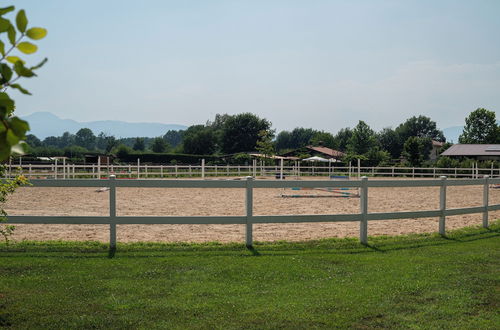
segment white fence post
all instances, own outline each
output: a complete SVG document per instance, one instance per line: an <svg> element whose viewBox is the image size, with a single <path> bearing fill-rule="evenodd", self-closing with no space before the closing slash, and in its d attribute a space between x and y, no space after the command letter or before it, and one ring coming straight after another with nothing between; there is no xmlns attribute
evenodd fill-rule
<svg viewBox="0 0 500 330"><path fill-rule="evenodd" d="M365 176L361 178L360 207L361 218L360 221L360 240L361 244L368 245L368 225L367 221L368 207L368 177Z"/></svg>
<svg viewBox="0 0 500 330"><path fill-rule="evenodd" d="M63 179L66 179L66 161L65 163L66 158L63 158Z"/></svg>
<svg viewBox="0 0 500 330"><path fill-rule="evenodd" d="M109 196L110 224L110 248L111 250L116 249L116 187L115 180L116 176L112 174L109 178L110 182L110 191Z"/></svg>
<svg viewBox="0 0 500 330"><path fill-rule="evenodd" d="M57 181L58 175L58 160L56 157L55 161L54 170L54 179L56 179Z"/></svg>
<svg viewBox="0 0 500 330"><path fill-rule="evenodd" d="M251 248L253 244L253 227L252 223L253 211L253 177L249 176L246 179L246 235L246 247Z"/></svg>
<svg viewBox="0 0 500 330"><path fill-rule="evenodd" d="M489 176L485 174L484 178L483 197L483 205L485 209L483 213L483 228L488 228L488 221L489 216L488 212L489 200Z"/></svg>
<svg viewBox="0 0 500 330"><path fill-rule="evenodd" d="M98 156L97 169L97 178L100 179L101 179L101 158L98 154L97 158Z"/></svg>
<svg viewBox="0 0 500 330"><path fill-rule="evenodd" d="M358 157L357 162L357 166L358 178L362 177L361 176L361 167L360 163L361 161Z"/></svg>
<svg viewBox="0 0 500 330"><path fill-rule="evenodd" d="M447 181L446 183L447 177L445 176L441 176L440 197L440 210L441 214L439 220L439 234L444 236L445 234L445 226L446 218L445 214L446 208L446 195Z"/></svg>
<svg viewBox="0 0 500 330"><path fill-rule="evenodd" d="M283 170L284 164L284 160L285 159L281 158L280 163L280 180L283 180L284 179L284 175L283 171L284 169Z"/></svg>
<svg viewBox="0 0 500 330"><path fill-rule="evenodd" d="M140 176L140 160L138 157L137 162L137 177L139 180Z"/></svg>
<svg viewBox="0 0 500 330"><path fill-rule="evenodd" d="M202 159L201 162L201 177L204 178L205 178L205 159Z"/></svg>

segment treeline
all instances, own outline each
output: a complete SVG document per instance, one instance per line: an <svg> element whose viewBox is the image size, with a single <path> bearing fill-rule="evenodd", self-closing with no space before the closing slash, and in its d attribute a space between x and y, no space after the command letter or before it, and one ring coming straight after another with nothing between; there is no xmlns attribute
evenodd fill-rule
<svg viewBox="0 0 500 330"><path fill-rule="evenodd" d="M446 141L442 131L437 128L436 122L425 116L413 116L394 128L385 128L377 132L361 119L354 128L342 128L335 134L310 128L298 127L290 131L282 131L275 135L271 122L250 113L242 113L237 115L218 114L203 125L193 125L182 131L169 131L158 137L115 138L102 132L96 136L89 128L80 129L75 135L68 132L59 137L49 136L42 141L33 135L27 135L27 142L30 147L30 154L34 156L65 156L78 159L90 152L98 152L115 155L124 160L140 154L152 159L161 159L160 154L169 155L165 158L175 162L175 154L180 159L189 159L189 155L221 156L239 155L235 158L245 159L244 153L255 151L268 155L285 153L308 145L325 146L346 153L344 161L361 158L364 164L371 166L399 163L403 162L408 165L419 166L429 163L429 157L434 141L444 143L441 152L451 145ZM460 138L460 143L500 143L500 128L497 124L494 112L481 108L474 111L466 118L464 130ZM453 164L452 159L437 160Z"/></svg>

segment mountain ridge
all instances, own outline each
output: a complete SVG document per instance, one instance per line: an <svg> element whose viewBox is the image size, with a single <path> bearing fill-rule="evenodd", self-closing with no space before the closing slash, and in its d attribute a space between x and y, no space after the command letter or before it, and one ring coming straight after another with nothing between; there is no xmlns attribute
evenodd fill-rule
<svg viewBox="0 0 500 330"><path fill-rule="evenodd" d="M43 139L49 136L60 136L67 131L74 134L81 128L90 128L96 136L101 132L120 138L135 137L151 137L162 136L169 130L183 130L188 127L184 125L144 122L137 123L113 120L106 120L83 122L70 119L63 119L50 112L35 112L29 115L20 117L29 122L31 130L27 134L33 134L39 138Z"/></svg>

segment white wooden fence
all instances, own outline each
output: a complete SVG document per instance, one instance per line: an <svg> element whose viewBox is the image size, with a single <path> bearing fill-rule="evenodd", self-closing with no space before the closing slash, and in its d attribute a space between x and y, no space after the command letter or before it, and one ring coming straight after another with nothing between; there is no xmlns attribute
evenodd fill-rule
<svg viewBox="0 0 500 330"><path fill-rule="evenodd" d="M489 184L500 184L500 178L492 179L487 176L481 179L449 179L442 177L436 180L369 180L365 176L361 180L343 181L335 181L335 187L342 188L351 188L356 187L360 189L360 212L355 214L303 215L253 215L253 188L324 188L333 186L331 180L300 181L296 180L254 180L251 176L244 180L118 180L113 175L107 180L31 180L33 187L110 187L109 216L30 216L16 215L8 216L8 222L13 223L54 224L110 224L110 249L116 249L116 224L246 224L246 244L249 248L253 244L252 233L253 224L258 223L338 222L345 222L356 221L360 223L360 241L363 245L368 243L368 221L391 220L414 218L439 217L439 233L445 235L446 216L476 213L482 213L482 227L488 227L488 211L500 210L500 204L489 205ZM242 216L116 216L116 189L124 187L157 188L235 188L246 189L246 214ZM398 212L368 213L368 206L369 187L432 187L440 187L440 208L436 210L426 210ZM470 185L483 185L483 206L450 209L446 208L446 190L448 186L467 186Z"/></svg>
<svg viewBox="0 0 500 330"><path fill-rule="evenodd" d="M264 166L261 162L253 161L251 165L206 165L203 160L201 164L189 165L153 165L141 164L139 160L136 164L124 164L120 165L112 164L68 164L64 162L56 162L52 164L13 164L7 165L6 177L11 177L20 171L30 179L44 178L61 179L107 178L111 175L121 178L129 178L133 179L148 178L209 177L236 176L272 177L279 176L289 177L343 175L353 177L369 176L374 177L406 177L417 178L421 177L438 178L442 175L455 178L480 178L487 174L491 178L500 177L500 168L478 168L476 163L470 168L435 168L413 167L374 167L350 166L337 166L333 163L306 166L297 161L291 166Z"/></svg>

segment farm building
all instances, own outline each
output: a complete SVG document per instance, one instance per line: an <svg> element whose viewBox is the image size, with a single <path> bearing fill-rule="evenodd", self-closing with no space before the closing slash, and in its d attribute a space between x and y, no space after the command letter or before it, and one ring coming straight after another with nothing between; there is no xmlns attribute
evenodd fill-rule
<svg viewBox="0 0 500 330"><path fill-rule="evenodd" d="M455 144L441 154L442 156L453 157L462 157L473 158L477 160L500 160L500 144Z"/></svg>
<svg viewBox="0 0 500 330"><path fill-rule="evenodd" d="M345 155L343 152L326 147L322 146L304 146L306 147L299 148L283 154L281 155L285 157L289 157L293 156L302 158L306 155L311 156L318 156L323 158L330 159L340 160Z"/></svg>

